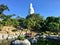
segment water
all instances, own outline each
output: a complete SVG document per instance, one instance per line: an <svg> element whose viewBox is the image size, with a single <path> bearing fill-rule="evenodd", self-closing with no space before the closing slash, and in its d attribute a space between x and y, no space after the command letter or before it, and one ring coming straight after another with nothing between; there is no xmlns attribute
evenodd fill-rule
<svg viewBox="0 0 60 45"><path fill-rule="evenodd" d="M43 39L39 39L38 42L39 43L33 44L31 45L60 45L60 41L52 40ZM0 45L10 45L11 40L2 40L4 41L0 41Z"/></svg>
<svg viewBox="0 0 60 45"><path fill-rule="evenodd" d="M37 44L31 44L34 45L60 45L60 41L53 40L43 39L39 39Z"/></svg>
<svg viewBox="0 0 60 45"><path fill-rule="evenodd" d="M0 45L10 45L11 40L0 40Z"/></svg>

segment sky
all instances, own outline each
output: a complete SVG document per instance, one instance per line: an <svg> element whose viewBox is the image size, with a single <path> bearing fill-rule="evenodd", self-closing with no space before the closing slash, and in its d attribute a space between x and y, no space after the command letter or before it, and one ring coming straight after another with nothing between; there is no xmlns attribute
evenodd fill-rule
<svg viewBox="0 0 60 45"><path fill-rule="evenodd" d="M38 15L38 13L42 16L46 18L46 17L51 16L55 16L59 17L60 15L60 0L0 0L0 4L4 4L7 5L10 10L11 11L4 11L4 14L8 14L6 15L11 14L16 14L16 16L20 16L25 18L29 13L29 6L31 2L35 11L35 13L37 13Z"/></svg>

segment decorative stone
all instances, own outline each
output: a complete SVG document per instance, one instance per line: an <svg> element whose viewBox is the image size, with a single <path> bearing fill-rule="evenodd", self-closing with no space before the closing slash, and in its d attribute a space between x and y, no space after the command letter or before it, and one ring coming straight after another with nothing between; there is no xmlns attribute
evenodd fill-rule
<svg viewBox="0 0 60 45"><path fill-rule="evenodd" d="M37 39L35 39L35 37L31 39L30 38L31 43L37 43Z"/></svg>
<svg viewBox="0 0 60 45"><path fill-rule="evenodd" d="M17 40L11 41L11 45L31 45L31 44L26 38L23 42L23 40Z"/></svg>

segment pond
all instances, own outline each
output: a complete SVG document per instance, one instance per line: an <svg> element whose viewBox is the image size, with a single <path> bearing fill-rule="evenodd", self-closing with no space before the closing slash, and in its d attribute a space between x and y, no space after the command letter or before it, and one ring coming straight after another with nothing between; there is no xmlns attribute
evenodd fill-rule
<svg viewBox="0 0 60 45"><path fill-rule="evenodd" d="M60 45L60 41L53 40L43 39L39 39L37 44L31 44L34 45Z"/></svg>
<svg viewBox="0 0 60 45"><path fill-rule="evenodd" d="M35 43L36 44L31 44L34 45L60 45L60 41L51 40L43 39L39 39L37 44ZM11 40L2 40L4 41L0 41L0 45L10 45Z"/></svg>

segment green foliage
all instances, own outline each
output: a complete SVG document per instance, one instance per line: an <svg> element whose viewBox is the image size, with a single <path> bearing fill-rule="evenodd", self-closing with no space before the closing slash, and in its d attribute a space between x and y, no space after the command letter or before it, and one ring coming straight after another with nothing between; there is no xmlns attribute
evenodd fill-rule
<svg viewBox="0 0 60 45"><path fill-rule="evenodd" d="M19 24L18 20L16 19L12 19L11 21L13 26L18 26Z"/></svg>
<svg viewBox="0 0 60 45"><path fill-rule="evenodd" d="M0 28L3 27L3 26L0 22Z"/></svg>
<svg viewBox="0 0 60 45"><path fill-rule="evenodd" d="M2 13L6 10L9 10L7 6L8 5L1 4L0 7L0 27L3 26L18 26L19 24L18 20L15 18L13 18L11 17L16 15L14 14L10 15L6 15Z"/></svg>
<svg viewBox="0 0 60 45"><path fill-rule="evenodd" d="M19 18L18 20L19 24L21 27L25 27L25 25L26 19L22 18Z"/></svg>
<svg viewBox="0 0 60 45"><path fill-rule="evenodd" d="M47 17L46 20L47 23L53 22L60 23L60 17L56 17L52 16L51 17Z"/></svg>
<svg viewBox="0 0 60 45"><path fill-rule="evenodd" d="M43 31L45 28L45 31L55 31L56 32L60 30L59 26L60 28L60 18L58 17L50 16L52 17L47 17L45 21L45 25L43 27Z"/></svg>
<svg viewBox="0 0 60 45"><path fill-rule="evenodd" d="M27 28L34 29L35 29L39 30L42 26L43 20L42 16L41 16L38 14L30 14L32 15L28 15L26 18L27 22L26 20L26 24Z"/></svg>
<svg viewBox="0 0 60 45"><path fill-rule="evenodd" d="M0 7L0 14L2 14L4 10L9 10L7 6L8 5L1 4Z"/></svg>
<svg viewBox="0 0 60 45"><path fill-rule="evenodd" d="M54 22L55 22L56 17L52 16L51 17L47 17L46 19L47 23Z"/></svg>
<svg viewBox="0 0 60 45"><path fill-rule="evenodd" d="M48 24L47 27L50 31L55 31L59 30L59 24L54 22L52 22Z"/></svg>
<svg viewBox="0 0 60 45"><path fill-rule="evenodd" d="M24 40L26 38L22 35L19 35L18 38L20 40Z"/></svg>
<svg viewBox="0 0 60 45"><path fill-rule="evenodd" d="M19 24L18 20L16 19L8 18L7 20L7 18L3 20L3 24L6 26L12 26L10 25L14 26L18 26Z"/></svg>

